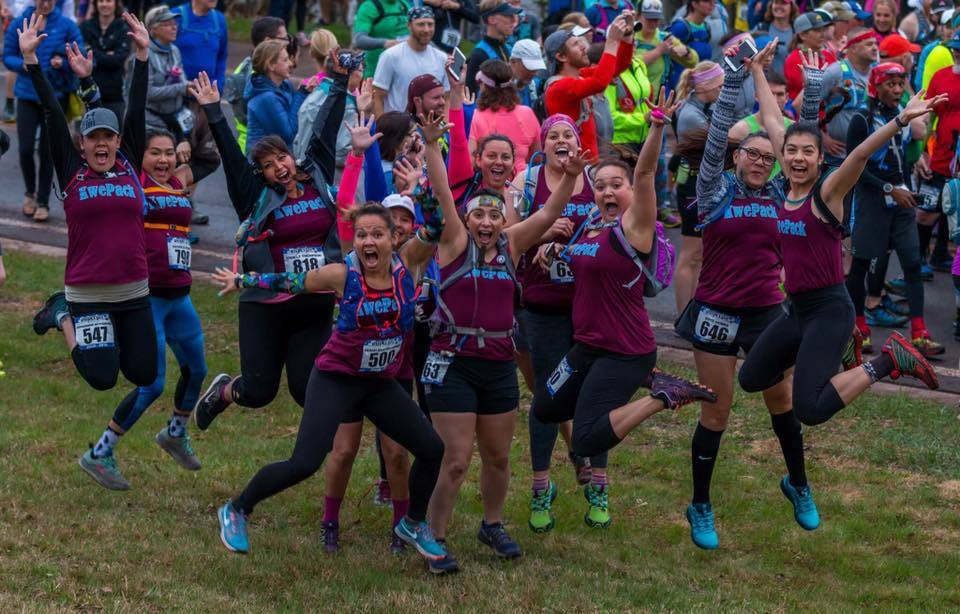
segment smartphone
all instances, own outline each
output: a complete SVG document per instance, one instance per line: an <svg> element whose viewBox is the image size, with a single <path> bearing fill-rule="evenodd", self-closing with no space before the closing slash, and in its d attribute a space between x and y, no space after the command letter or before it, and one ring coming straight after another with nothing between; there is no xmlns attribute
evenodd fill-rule
<svg viewBox="0 0 960 614"><path fill-rule="evenodd" d="M737 52L734 56L724 56L724 61L733 71L740 71L743 67L743 61L754 56L758 53L758 49L752 40L747 37L740 45Z"/></svg>
<svg viewBox="0 0 960 614"><path fill-rule="evenodd" d="M453 63L447 67L448 76L455 81L459 82L461 78L461 72L466 60L466 58L459 48L454 48L453 53Z"/></svg>

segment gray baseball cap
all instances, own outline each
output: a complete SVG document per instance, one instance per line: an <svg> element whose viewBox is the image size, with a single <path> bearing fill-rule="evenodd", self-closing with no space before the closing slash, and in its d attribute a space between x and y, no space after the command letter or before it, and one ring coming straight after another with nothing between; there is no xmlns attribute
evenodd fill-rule
<svg viewBox="0 0 960 614"><path fill-rule="evenodd" d="M544 50L546 58L547 68L548 74L552 75L556 73L557 69L557 65L556 54L560 52L566 43L571 37L578 36L582 36L588 33L592 29L579 26L575 26L571 29L560 29L551 34L544 42Z"/></svg>
<svg viewBox="0 0 960 614"><path fill-rule="evenodd" d="M797 34L808 31L825 27L833 23L829 18L819 11L814 11L801 14L794 20L793 25L794 30Z"/></svg>
<svg viewBox="0 0 960 614"><path fill-rule="evenodd" d="M181 14L175 13L166 5L159 5L149 10L144 17L144 25L148 28L160 23L171 20L181 18Z"/></svg>
<svg viewBox="0 0 960 614"><path fill-rule="evenodd" d="M111 131L116 134L120 133L119 122L115 113L108 109L100 107L92 109L86 112L81 119L80 129L81 135L86 136L98 129L106 129Z"/></svg>

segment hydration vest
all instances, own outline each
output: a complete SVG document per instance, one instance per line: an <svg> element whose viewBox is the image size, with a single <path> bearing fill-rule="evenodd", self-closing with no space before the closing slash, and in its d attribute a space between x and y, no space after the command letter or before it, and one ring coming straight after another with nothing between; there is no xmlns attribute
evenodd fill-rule
<svg viewBox="0 0 960 614"><path fill-rule="evenodd" d="M397 330L402 333L412 330L418 293L412 277L397 254L393 253L391 267L392 287L389 291L372 290L367 286L359 260L355 252L351 251L343 261L348 269L342 297L339 303L339 313L336 324L337 331L346 332L368 328L375 328L384 334L392 330ZM398 309L394 316L382 322L376 320L376 312L370 316L375 320L374 326L361 322L363 305L367 302L377 300L390 297L396 302Z"/></svg>

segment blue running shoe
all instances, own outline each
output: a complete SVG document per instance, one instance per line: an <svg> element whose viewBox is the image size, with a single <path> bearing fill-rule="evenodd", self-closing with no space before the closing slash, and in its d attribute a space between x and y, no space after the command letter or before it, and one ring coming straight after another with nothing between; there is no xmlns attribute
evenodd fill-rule
<svg viewBox="0 0 960 614"><path fill-rule="evenodd" d="M910 312L908 304L905 300L895 301L888 294L884 294L881 301L880 306L887 311L899 316L909 316Z"/></svg>
<svg viewBox="0 0 960 614"><path fill-rule="evenodd" d="M780 488L784 495L792 504L794 508L794 516L798 524L804 529L810 531L814 530L819 527L820 521L818 512L809 486L795 488L789 481L789 476L784 476L780 483Z"/></svg>
<svg viewBox="0 0 960 614"><path fill-rule="evenodd" d="M482 520L478 535L478 540L492 549L498 557L511 559L520 557L522 553L519 546L509 535L501 522L489 524Z"/></svg>
<svg viewBox="0 0 960 614"><path fill-rule="evenodd" d="M246 554L249 550L249 544L247 534L246 517L234 508L230 500L218 510L218 518L220 526L220 538L227 549L233 552Z"/></svg>
<svg viewBox="0 0 960 614"><path fill-rule="evenodd" d="M922 281L933 281L934 277L934 272L931 266L925 262L921 264L921 269L920 276Z"/></svg>
<svg viewBox="0 0 960 614"><path fill-rule="evenodd" d="M457 560L448 552L447 555L440 559L436 560L429 560L428 565L429 571L434 574L439 575L455 573L460 570Z"/></svg>
<svg viewBox="0 0 960 614"><path fill-rule="evenodd" d="M701 549L710 550L717 549L719 545L719 539L714 527L714 516L712 510L712 505L709 503L692 503L688 505L686 512L686 516L691 527L691 538L694 544Z"/></svg>
<svg viewBox="0 0 960 614"><path fill-rule="evenodd" d="M425 522L414 522L405 517L394 527L395 534L413 547L425 558L429 561L437 561L446 557L447 553L445 547L434 539L429 525Z"/></svg>
<svg viewBox="0 0 960 614"><path fill-rule="evenodd" d="M865 309L864 312L866 320L868 326L872 327L895 328L901 327L908 321L908 317L894 314L879 306L872 309Z"/></svg>
<svg viewBox="0 0 960 614"><path fill-rule="evenodd" d="M900 296L906 296L906 284L905 279L901 277L885 282L885 288L889 293Z"/></svg>

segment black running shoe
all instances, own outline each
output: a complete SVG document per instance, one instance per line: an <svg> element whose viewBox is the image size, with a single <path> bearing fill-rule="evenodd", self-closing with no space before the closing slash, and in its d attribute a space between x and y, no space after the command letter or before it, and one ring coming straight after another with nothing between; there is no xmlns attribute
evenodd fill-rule
<svg viewBox="0 0 960 614"><path fill-rule="evenodd" d="M222 400L222 389L232 380L229 375L222 373L215 377L213 381L204 394L198 399L193 413L197 425L200 430L206 430L217 416L225 410L231 402Z"/></svg>
<svg viewBox="0 0 960 614"><path fill-rule="evenodd" d="M654 375L651 390L651 396L660 400L670 409L676 409L684 405L697 401L706 401L712 403L716 402L717 396L712 390L707 387L658 370Z"/></svg>
<svg viewBox="0 0 960 614"><path fill-rule="evenodd" d="M56 292L47 299L44 306L35 315L33 321L33 328L36 334L43 335L49 330L54 328L59 329L58 315L69 313L64 292Z"/></svg>
<svg viewBox="0 0 960 614"><path fill-rule="evenodd" d="M511 559L521 557L521 551L520 546L508 535L501 521L490 525L481 520L481 526L478 533L478 540L482 543L492 548L496 555L499 557Z"/></svg>
<svg viewBox="0 0 960 614"><path fill-rule="evenodd" d="M322 525L322 535L324 543L324 550L328 553L332 554L338 552L340 548L339 539L339 523L336 521L325 521Z"/></svg>

